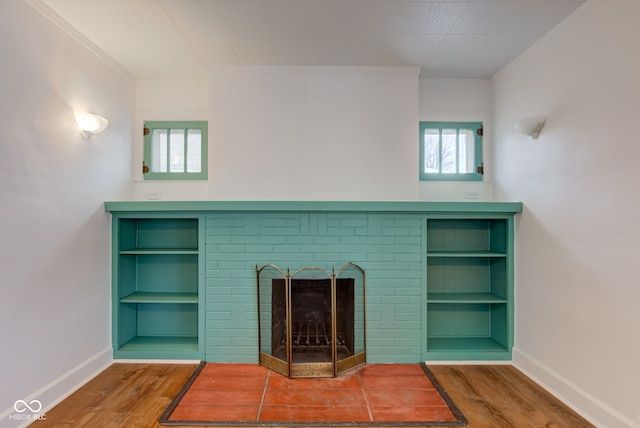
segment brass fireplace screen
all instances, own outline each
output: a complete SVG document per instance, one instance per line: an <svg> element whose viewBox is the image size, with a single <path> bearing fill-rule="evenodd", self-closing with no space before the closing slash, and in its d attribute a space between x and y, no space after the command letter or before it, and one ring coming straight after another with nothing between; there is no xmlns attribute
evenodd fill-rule
<svg viewBox="0 0 640 428"><path fill-rule="evenodd" d="M332 269L331 273L319 267L307 266L290 273L290 269L284 271L272 263L260 267L256 266L257 278L258 306L259 356L260 364L291 378L320 377L333 377L366 362L365 335L365 287L366 277L364 269L354 263L348 263L336 270Z"/></svg>

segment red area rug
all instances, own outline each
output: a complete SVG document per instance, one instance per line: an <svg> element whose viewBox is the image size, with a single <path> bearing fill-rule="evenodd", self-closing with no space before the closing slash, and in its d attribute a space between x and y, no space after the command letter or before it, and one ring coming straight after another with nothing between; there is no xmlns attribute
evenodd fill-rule
<svg viewBox="0 0 640 428"><path fill-rule="evenodd" d="M366 365L335 378L290 379L260 365L202 363L158 420L162 425L185 426L385 426L466 426L466 420L424 364L376 364Z"/></svg>

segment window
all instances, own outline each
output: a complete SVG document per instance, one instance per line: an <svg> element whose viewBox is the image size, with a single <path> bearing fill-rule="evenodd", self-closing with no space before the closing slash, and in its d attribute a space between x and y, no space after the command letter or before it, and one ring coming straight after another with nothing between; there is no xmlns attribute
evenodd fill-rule
<svg viewBox="0 0 640 428"><path fill-rule="evenodd" d="M208 144L207 133L208 129L207 122L201 121L192 121L190 122L145 122L144 153L143 171L145 180L206 180L208 176L207 169L208 164L207 155Z"/></svg>
<svg viewBox="0 0 640 428"><path fill-rule="evenodd" d="M465 180L470 181L481 181L483 169L482 156L482 140L483 128L481 122L420 122L420 180L447 181Z"/></svg>

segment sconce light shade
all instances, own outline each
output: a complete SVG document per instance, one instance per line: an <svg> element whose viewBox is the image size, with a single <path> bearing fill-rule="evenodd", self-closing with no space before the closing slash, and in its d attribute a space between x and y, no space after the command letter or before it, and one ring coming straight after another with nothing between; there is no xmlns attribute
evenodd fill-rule
<svg viewBox="0 0 640 428"><path fill-rule="evenodd" d="M89 113L83 112L74 111L75 120L82 133L85 138L88 138L105 130L108 124L108 120L103 117Z"/></svg>
<svg viewBox="0 0 640 428"><path fill-rule="evenodd" d="M524 118L514 123L514 128L520 133L532 137L533 139L537 139L539 135L545 124L546 119L546 115L542 114L539 114L534 116Z"/></svg>

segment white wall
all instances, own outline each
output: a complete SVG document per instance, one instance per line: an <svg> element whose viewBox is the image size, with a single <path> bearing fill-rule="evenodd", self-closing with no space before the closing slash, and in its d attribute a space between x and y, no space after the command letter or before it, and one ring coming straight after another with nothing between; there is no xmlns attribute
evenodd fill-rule
<svg viewBox="0 0 640 428"><path fill-rule="evenodd" d="M521 199L526 207L517 225L516 280L516 339L515 364L603 427L640 426L640 409L636 383L640 376L640 291L638 271L640 264L640 198L640 146L635 127L640 116L640 29L637 20L640 15L640 2L633 0L590 0L550 34L495 76L496 100L496 133L494 155L496 190L500 199ZM547 123L538 141L516 134L512 127L513 121L538 112L549 114Z"/></svg>
<svg viewBox="0 0 640 428"><path fill-rule="evenodd" d="M208 79L194 80L172 79L139 79L136 88L136 122L134 142L134 162L133 166L134 186L133 200L147 200L151 197L166 200L206 200L208 195L208 181L158 181L154 180L144 181L142 170L144 139L142 132L144 121L205 121L209 119L208 105L209 101Z"/></svg>
<svg viewBox="0 0 640 428"><path fill-rule="evenodd" d="M209 199L232 200L416 200L418 196L417 160L418 69L405 67L222 67L210 69L209 128Z"/></svg>
<svg viewBox="0 0 640 428"><path fill-rule="evenodd" d="M425 181L420 183L420 199L434 201L469 200L489 201L493 199L493 187L491 181L492 168L491 157L494 99L493 81L489 79L443 79L421 78L420 83L419 102L420 106L419 115L419 121L449 121L482 122L484 127L483 146L483 154L485 173L482 181L472 182L465 182L453 181L447 182ZM474 199L468 199L467 195L474 195ZM416 157L416 169L418 161Z"/></svg>
<svg viewBox="0 0 640 428"><path fill-rule="evenodd" d="M63 395L110 362L110 218L103 208L103 200L128 198L131 178L131 144L134 110L135 81L105 63L24 1L1 1L0 6L0 140L0 220L0 298L2 305L0 312L0 426L16 426L17 422L9 418L16 400L40 400L46 411ZM73 109L80 109L106 116L111 122L106 131L88 140L83 139L74 124Z"/></svg>
<svg viewBox="0 0 640 428"><path fill-rule="evenodd" d="M233 67L213 69L210 80L139 80L137 87L137 108L136 129L141 129L145 120L210 120L210 179L206 181L144 181L141 171L143 140L141 132L136 132L134 143L134 200L158 198L165 200L248 199L290 199L455 200L489 201L493 199L491 155L493 115L493 82L489 79L420 79L416 95L416 68L362 67ZM485 161L485 176L482 182L419 182L417 123L421 121L479 121L484 123L483 154ZM275 165L288 163L295 180ZM465 196L468 190L476 195L471 200ZM312 175L306 174L311 164ZM320 172L326 168L332 173Z"/></svg>

